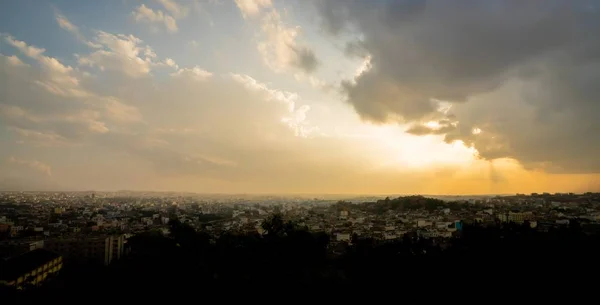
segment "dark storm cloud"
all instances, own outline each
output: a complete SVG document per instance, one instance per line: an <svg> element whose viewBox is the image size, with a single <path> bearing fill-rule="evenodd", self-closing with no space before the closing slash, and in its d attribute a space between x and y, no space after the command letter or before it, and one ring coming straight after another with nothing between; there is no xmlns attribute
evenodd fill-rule
<svg viewBox="0 0 600 305"><path fill-rule="evenodd" d="M361 34L361 41L350 41L347 53L358 55L363 50L371 56L371 68L351 82L342 83L348 101L363 118L370 121L416 123L408 132L415 134L446 134L446 141L462 140L475 146L484 158L512 157L522 162L526 167L565 172L600 172L600 122L597 118L600 113L600 19L597 1L484 1L466 0L444 1L389 0L385 1L339 1L316 1L325 30L334 35L345 33ZM451 112L460 123L450 128L431 130L419 125L439 113L436 99L453 103ZM473 128L481 128L481 134L473 134Z"/></svg>

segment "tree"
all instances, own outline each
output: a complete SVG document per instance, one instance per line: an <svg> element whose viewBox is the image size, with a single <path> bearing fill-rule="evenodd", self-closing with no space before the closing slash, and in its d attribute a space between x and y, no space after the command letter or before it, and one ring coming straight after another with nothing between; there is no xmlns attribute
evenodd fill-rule
<svg viewBox="0 0 600 305"><path fill-rule="evenodd" d="M281 236L285 234L286 229L290 229L288 224L285 223L281 214L277 213L264 220L261 226L265 231L266 235L271 236Z"/></svg>

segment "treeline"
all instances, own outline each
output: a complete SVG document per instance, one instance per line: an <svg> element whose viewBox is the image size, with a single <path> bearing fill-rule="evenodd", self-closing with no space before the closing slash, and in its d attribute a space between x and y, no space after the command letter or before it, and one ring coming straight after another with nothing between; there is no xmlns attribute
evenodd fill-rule
<svg viewBox="0 0 600 305"><path fill-rule="evenodd" d="M456 202L446 202L442 200L415 195L416 196L405 196L392 199L388 197L384 199L373 202L367 202L356 204L344 201L340 201L333 205L332 208L338 210L352 210L356 209L371 213L380 214L390 211L396 212L400 211L417 210L421 209L423 210L432 211L443 208L449 208L453 210L460 208L460 204Z"/></svg>
<svg viewBox="0 0 600 305"><path fill-rule="evenodd" d="M564 291L574 285L582 285L598 271L598 263L600 240L597 235L585 235L577 225L541 233L525 225L510 224L492 228L465 224L461 238L450 240L425 240L409 234L394 242L381 242L366 238L355 238L345 254L333 257L328 255L329 237L326 233L312 233L275 214L263 223L264 234L226 234L216 238L176 221L170 222L171 233L168 237L153 231L130 238L131 255L108 268L89 271L80 267L73 273L61 274L60 278L22 298L49 302L66 303L93 295L96 301L111 301L118 294L119 299L139 302L152 301L165 296L170 300L204 297L228 298L242 291L251 291L262 298L270 299L285 292L288 296L282 300L309 295L321 297L325 294L350 297L366 294L373 296L392 296L401 303L416 304L430 304L435 301L447 301L449 297L462 299L473 294L486 296L494 301L505 298L509 300L520 299L540 286L546 291L557 285ZM551 294L535 294L538 302Z"/></svg>

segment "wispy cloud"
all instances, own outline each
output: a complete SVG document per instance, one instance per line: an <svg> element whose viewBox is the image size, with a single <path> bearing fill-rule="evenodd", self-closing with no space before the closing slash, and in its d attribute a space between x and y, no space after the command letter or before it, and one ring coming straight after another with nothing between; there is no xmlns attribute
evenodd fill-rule
<svg viewBox="0 0 600 305"><path fill-rule="evenodd" d="M58 25L63 29L69 32L75 36L79 41L93 48L100 48L101 46L87 40L80 30L79 27L72 23L68 18L58 11L55 11L55 19Z"/></svg>
<svg viewBox="0 0 600 305"><path fill-rule="evenodd" d="M147 7L144 3L138 7L132 13L133 18L137 22L141 22L161 24L170 32L178 32L178 27L175 19L173 16L169 15L161 10L154 10Z"/></svg>
<svg viewBox="0 0 600 305"><path fill-rule="evenodd" d="M25 159L22 159L14 157L10 157L8 160L9 163L14 164L25 166L50 176L52 175L52 171L50 166L44 163L34 159L29 160Z"/></svg>
<svg viewBox="0 0 600 305"><path fill-rule="evenodd" d="M183 18L187 17L187 16L190 11L189 7L186 6L173 0L156 0L169 12L170 12L173 17L177 19Z"/></svg>
<svg viewBox="0 0 600 305"><path fill-rule="evenodd" d="M183 76L191 78L195 80L202 81L206 80L212 76L212 73L205 70L197 66L196 66L192 68L182 68L171 74L171 76Z"/></svg>

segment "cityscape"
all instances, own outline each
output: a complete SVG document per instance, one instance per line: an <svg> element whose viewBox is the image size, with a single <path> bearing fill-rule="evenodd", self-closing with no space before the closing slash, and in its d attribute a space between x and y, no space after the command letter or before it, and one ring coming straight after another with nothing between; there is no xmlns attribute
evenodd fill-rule
<svg viewBox="0 0 600 305"><path fill-rule="evenodd" d="M127 238L143 232L156 231L168 236L171 221L176 220L196 230L208 233L213 241L224 234L264 234L262 223L276 213L310 232L324 232L332 237L328 249L334 254L339 244L351 244L353 236L373 239L379 242L400 240L408 233L426 239L451 239L461 232L462 223L477 223L487 227L505 223L526 223L537 231L547 231L553 228L568 227L572 220L582 225L585 232L593 233L600 229L600 193L546 193L518 194L510 196L478 196L447 200L416 196L404 196L395 198L370 196L334 199L278 196L208 195L120 192L113 193L79 192L69 193L5 192L0 195L0 233L4 239L1 244L4 251L24 252L38 248L48 248L66 257L88 257L106 265L119 258L127 252L126 243ZM103 241L99 245L90 241Z"/></svg>
<svg viewBox="0 0 600 305"><path fill-rule="evenodd" d="M216 302L301 302L434 304L447 303L593 303L600 260L600 2L596 0L141 0L0 0L0 304L178 304Z"/></svg>
<svg viewBox="0 0 600 305"><path fill-rule="evenodd" d="M50 286L59 280L65 268L109 268L140 259L140 236L155 235L170 240L178 240L186 229L203 234L204 239L194 239L196 243L219 244L233 237L239 238L248 237L270 240L280 222L278 230L289 236L297 231L317 236L322 243L325 259L335 260L359 249L367 241L370 248L417 242L422 255L432 247L442 253L462 242L465 231L474 226L491 230L514 226L538 234L550 234L575 227L584 236L597 236L600 231L600 193L542 193L484 196L444 196L435 198L415 195L394 197L370 196L336 196L214 195L149 192L89 192L4 192L0 194L0 253L2 257L2 285L7 288L28 291ZM244 242L234 239L242 248Z"/></svg>

